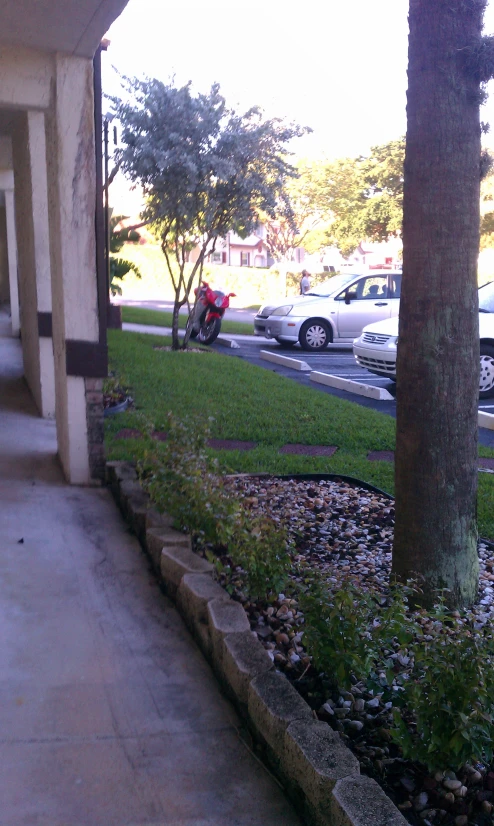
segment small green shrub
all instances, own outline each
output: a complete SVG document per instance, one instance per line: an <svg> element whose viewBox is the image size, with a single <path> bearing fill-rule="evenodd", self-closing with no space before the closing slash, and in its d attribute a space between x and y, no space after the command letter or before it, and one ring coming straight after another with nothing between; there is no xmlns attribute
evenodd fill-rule
<svg viewBox="0 0 494 826"><path fill-rule="evenodd" d="M381 593L360 591L350 583L346 583L337 590L333 592L319 574L312 572L306 580L300 603L305 619L305 630L304 641L318 668L325 673L328 679L340 688L348 689L353 681L375 679L377 673L385 673L387 682L392 683L394 678L394 662L385 657L384 651L409 644L412 634L406 613L407 599L412 589L393 589L389 599L384 599Z"/></svg>
<svg viewBox="0 0 494 826"><path fill-rule="evenodd" d="M494 730L494 643L491 635L484 631L473 629L470 623L449 617L439 604L432 613L440 628L431 634L417 633L410 651L413 658L413 665L409 679L403 683L403 701L408 713L406 719L394 708L395 729L392 736L400 746L405 757L424 763L431 771L448 767L456 771L466 762L476 760L491 761L493 754Z"/></svg>
<svg viewBox="0 0 494 826"><path fill-rule="evenodd" d="M228 571L217 562L227 577L241 580L243 590L252 597L264 597L279 593L287 581L290 562L286 530L266 517L253 517L246 505L231 495L217 471L217 462L208 454L207 443L210 436L210 422L198 421L182 422L169 413L168 418L167 441L158 452L153 437L153 427L146 423L144 431L147 437L145 450L139 466L141 480L159 510L169 512L180 526L188 531L202 544L211 548L216 559L218 553L227 553L236 571Z"/></svg>

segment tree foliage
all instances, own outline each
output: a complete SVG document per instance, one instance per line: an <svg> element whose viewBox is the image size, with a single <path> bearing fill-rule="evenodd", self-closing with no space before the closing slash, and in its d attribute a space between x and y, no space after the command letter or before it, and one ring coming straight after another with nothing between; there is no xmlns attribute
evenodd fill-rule
<svg viewBox="0 0 494 826"><path fill-rule="evenodd" d="M122 289L120 283L128 272L133 271L137 278L142 278L141 274L137 266L133 263L116 255L125 243L131 241L137 241L140 235L135 231L130 230L124 227L117 229L118 225L124 220L126 216L117 215L110 218L110 291L113 296L122 294Z"/></svg>
<svg viewBox="0 0 494 826"><path fill-rule="evenodd" d="M166 84L156 79L126 81L129 100L113 98L115 114L121 123L123 148L117 151L117 163L132 183L142 187L147 202L142 219L151 224L160 241L175 293L172 336L174 350L180 347L178 336L178 316L181 306L189 303L192 287L201 278L205 257L215 250L217 240L232 231L244 238L254 230L261 211L272 217L283 194L286 181L297 173L287 158L289 141L308 130L278 119L266 120L256 106L242 115L228 108L216 83L207 94L193 95L190 82L179 89L172 83ZM188 266L188 259L193 249L196 260ZM187 344L188 334L181 345Z"/></svg>

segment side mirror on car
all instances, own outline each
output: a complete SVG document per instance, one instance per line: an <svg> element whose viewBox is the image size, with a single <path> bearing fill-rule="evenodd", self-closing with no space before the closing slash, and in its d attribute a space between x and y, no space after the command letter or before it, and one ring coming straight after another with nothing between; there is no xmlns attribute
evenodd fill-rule
<svg viewBox="0 0 494 826"><path fill-rule="evenodd" d="M351 300L353 300L357 299L357 292L354 290L347 290L345 294L345 304L350 304Z"/></svg>

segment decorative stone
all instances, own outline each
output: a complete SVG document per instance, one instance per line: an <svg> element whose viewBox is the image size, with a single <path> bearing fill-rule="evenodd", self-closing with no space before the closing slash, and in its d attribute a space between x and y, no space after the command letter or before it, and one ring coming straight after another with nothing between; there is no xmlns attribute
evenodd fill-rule
<svg viewBox="0 0 494 826"><path fill-rule="evenodd" d="M145 545L148 553L155 568L161 570L161 554L164 547L178 546L186 548L191 551L191 540L190 535L184 534L171 528L151 528L146 530Z"/></svg>

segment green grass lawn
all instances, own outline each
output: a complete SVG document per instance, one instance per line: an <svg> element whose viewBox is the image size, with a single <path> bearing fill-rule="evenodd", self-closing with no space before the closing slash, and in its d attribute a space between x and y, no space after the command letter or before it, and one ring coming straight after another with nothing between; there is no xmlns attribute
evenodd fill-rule
<svg viewBox="0 0 494 826"><path fill-rule="evenodd" d="M122 318L123 322L140 324L152 326L171 327L172 323L172 311L166 311L152 310L144 308L127 306L122 306ZM221 327L222 332L228 334L236 334L253 335L254 328L252 323L239 322L223 320ZM185 329L188 314L184 313L179 316L179 329Z"/></svg>
<svg viewBox="0 0 494 826"><path fill-rule="evenodd" d="M217 438L255 441L258 446L250 451L214 451L224 472L319 473L339 473L359 478L393 493L393 465L386 462L368 462L367 453L372 450L393 450L395 443L395 422L393 418L351 402L300 385L275 373L209 350L204 353L170 352L153 349L171 343L166 337L109 330L110 365L131 390L138 411L153 421L157 429L165 429L167 412L171 411L184 417L214 418L213 435ZM139 423L135 412L130 411L106 420L106 440L109 459L133 459L140 454L140 441L135 439L118 439L117 434L123 428L133 428ZM482 536L494 539L494 474L479 474L479 495L478 499L479 529ZM335 445L339 450L331 457L311 457L279 454L280 447L288 443ZM494 450L482 447L480 455L493 456Z"/></svg>

